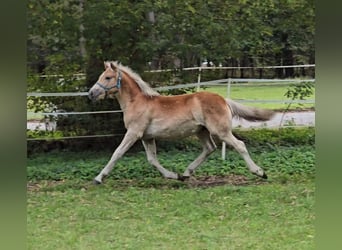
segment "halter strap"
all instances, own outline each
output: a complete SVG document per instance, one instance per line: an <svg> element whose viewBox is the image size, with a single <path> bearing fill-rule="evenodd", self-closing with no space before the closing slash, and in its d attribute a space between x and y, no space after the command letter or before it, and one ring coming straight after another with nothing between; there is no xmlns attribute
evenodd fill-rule
<svg viewBox="0 0 342 250"><path fill-rule="evenodd" d="M112 86L108 87L107 87L102 84L98 82L95 83L107 92L112 89L116 87L116 88L120 89L121 87L121 81L122 77L121 75L121 71L118 71L118 76L116 84Z"/></svg>

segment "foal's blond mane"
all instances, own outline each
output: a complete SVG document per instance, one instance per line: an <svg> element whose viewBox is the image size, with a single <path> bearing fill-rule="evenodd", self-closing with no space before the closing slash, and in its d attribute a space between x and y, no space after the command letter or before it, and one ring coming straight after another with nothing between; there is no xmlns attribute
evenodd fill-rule
<svg viewBox="0 0 342 250"><path fill-rule="evenodd" d="M147 83L136 73L130 68L121 64L116 61L112 61L111 64L115 67L129 75L136 83L144 94L151 97L154 96L159 96L160 94L156 91L151 88L148 83Z"/></svg>

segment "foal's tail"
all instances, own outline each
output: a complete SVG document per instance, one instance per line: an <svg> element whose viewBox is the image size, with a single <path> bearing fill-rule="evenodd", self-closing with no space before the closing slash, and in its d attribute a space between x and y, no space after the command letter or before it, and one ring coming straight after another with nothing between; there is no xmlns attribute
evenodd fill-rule
<svg viewBox="0 0 342 250"><path fill-rule="evenodd" d="M266 121L271 119L275 113L275 112L271 110L258 108L246 106L234 101L230 99L226 99L226 101L232 112L233 117L236 117L243 118L249 121Z"/></svg>

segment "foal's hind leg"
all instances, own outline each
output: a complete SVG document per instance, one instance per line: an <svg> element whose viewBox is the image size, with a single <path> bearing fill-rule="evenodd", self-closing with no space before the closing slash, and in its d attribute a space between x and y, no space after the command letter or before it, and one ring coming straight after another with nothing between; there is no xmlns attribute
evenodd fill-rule
<svg viewBox="0 0 342 250"><path fill-rule="evenodd" d="M220 139L221 139L228 144L234 147L244 159L250 171L254 174L260 177L267 179L267 175L265 173L263 169L256 164L254 162L251 158L249 154L243 141L238 140L231 132L228 132L228 134Z"/></svg>
<svg viewBox="0 0 342 250"><path fill-rule="evenodd" d="M197 135L197 136L200 140L203 147L203 151L202 152L187 168L183 174L184 179L185 178L189 178L190 176L201 163L206 160L206 159L216 148L216 146L209 132L206 128L203 128Z"/></svg>
<svg viewBox="0 0 342 250"><path fill-rule="evenodd" d="M171 179L179 179L178 174L177 174L166 169L160 164L157 158L156 151L155 139L150 139L148 140L142 140L146 153L148 161L151 165L155 166L160 173L166 178Z"/></svg>

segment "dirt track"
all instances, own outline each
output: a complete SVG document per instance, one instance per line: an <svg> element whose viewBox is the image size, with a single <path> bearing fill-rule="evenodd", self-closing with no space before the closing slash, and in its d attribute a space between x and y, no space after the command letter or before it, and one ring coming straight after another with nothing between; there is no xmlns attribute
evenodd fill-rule
<svg viewBox="0 0 342 250"><path fill-rule="evenodd" d="M314 126L315 124L315 111L306 111L304 112L290 112L284 113L286 114L280 112L275 115L270 121L264 122L250 122L242 119L238 120L237 119L233 119L233 127L252 128L265 127L269 128L283 126Z"/></svg>
<svg viewBox="0 0 342 250"><path fill-rule="evenodd" d="M195 188L206 188L210 187L226 185L235 186L260 185L267 183L266 181L260 178L251 179L246 176L230 174L225 176L207 176L191 177L183 182L182 182L185 186L182 187ZM50 180L52 181L32 182L28 181L27 186L27 191L32 192L51 190L57 187L65 184L67 182L64 180L58 181L54 181ZM79 189L83 189L85 190L93 186L92 181L87 182L75 184ZM165 183L159 184L160 187L174 187L170 184L166 180ZM129 180L129 185L135 185L139 186L138 182L135 183L134 180ZM122 182L126 182L123 179ZM106 183L102 184L106 186Z"/></svg>

